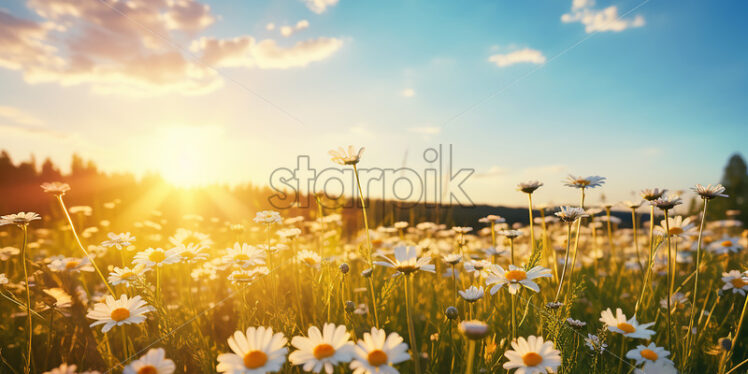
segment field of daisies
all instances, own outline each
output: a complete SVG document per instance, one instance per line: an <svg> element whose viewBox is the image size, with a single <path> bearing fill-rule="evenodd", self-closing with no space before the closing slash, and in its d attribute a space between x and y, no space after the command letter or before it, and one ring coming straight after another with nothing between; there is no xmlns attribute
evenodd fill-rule
<svg viewBox="0 0 748 374"><path fill-rule="evenodd" d="M366 200L360 198L361 231L344 226L339 211L314 206L306 216L285 216L283 211L261 211L239 223L188 215L172 223L156 214L118 228L102 212L86 206L66 207L66 193L77 186L51 181L41 186L61 218L43 217L30 211L4 215L0 219L0 373L126 373L130 374L211 373L476 373L745 373L748 369L748 333L745 326L748 284L746 234L740 221L711 219L710 203L731 193L720 185L694 185L699 214L678 216L681 197L658 188L641 189L640 200L596 207L584 201L587 195L605 189L605 177L572 177L558 182L578 191L579 201L552 209L533 206L533 195L544 186L535 180L518 184L516 193L527 195L528 226L492 214L462 228L417 219L384 227L367 219ZM351 148L332 151L333 161L356 172L362 153ZM634 227L625 227L611 212L613 208L630 212ZM118 202L105 203L108 215L117 214Z"/></svg>

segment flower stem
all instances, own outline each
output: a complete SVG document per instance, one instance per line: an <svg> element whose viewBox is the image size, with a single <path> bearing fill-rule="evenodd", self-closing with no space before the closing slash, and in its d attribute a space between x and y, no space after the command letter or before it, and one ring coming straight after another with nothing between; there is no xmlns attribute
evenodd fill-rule
<svg viewBox="0 0 748 374"><path fill-rule="evenodd" d="M644 266L641 261L639 245L638 240L638 229L636 209L632 207L632 219L633 237L637 259L637 263L643 275L645 271Z"/></svg>
<svg viewBox="0 0 748 374"><path fill-rule="evenodd" d="M571 227L573 223L568 223L567 228L567 234L566 249L564 265L562 269L561 277L559 283L556 295L554 301L558 301L563 284L564 279L569 260L569 256L571 237Z"/></svg>
<svg viewBox="0 0 748 374"><path fill-rule="evenodd" d="M691 336L691 332L693 327L695 308L697 302L700 268L701 255L702 235L706 219L707 208L708 200L704 199L704 205L700 224L697 245L697 249L696 264L694 285L692 306L691 307L689 322L689 326L687 332L686 350L690 352Z"/></svg>
<svg viewBox="0 0 748 374"><path fill-rule="evenodd" d="M112 296L116 298L116 295L98 266L88 252L84 247L76 231L75 227L63 200L61 195L58 195L57 198L62 210L64 213L67 219L76 242L79 247L89 260L97 272L100 277Z"/></svg>
<svg viewBox="0 0 748 374"><path fill-rule="evenodd" d="M412 282L410 275L404 275L404 281L406 304L406 311L408 328L409 338L414 364L415 374L421 374L420 365L420 357L416 340L415 335L415 330L413 325L413 321L411 308L412 298L411 292Z"/></svg>
<svg viewBox="0 0 748 374"><path fill-rule="evenodd" d="M652 205L650 206L649 235L649 242L650 246L649 255L647 266L647 269L641 291L640 296L635 305L635 310L634 315L636 315L643 300L647 286L651 277L652 268L653 264L654 248L654 206Z"/></svg>
<svg viewBox="0 0 748 374"><path fill-rule="evenodd" d="M672 328L671 321L671 315L672 311L671 306L671 300L672 296L670 293L673 277L672 270L672 260L671 237L669 227L668 210L666 209L664 210L665 218L668 252L667 286L666 287L668 294L666 297L667 303L667 338L668 350L672 351L671 333Z"/></svg>
<svg viewBox="0 0 748 374"><path fill-rule="evenodd" d="M526 195L528 195L529 205L528 212L529 210L529 220L530 230L531 250L531 254L535 249L535 242L534 229L532 201L532 194L530 193Z"/></svg>
<svg viewBox="0 0 748 374"><path fill-rule="evenodd" d="M372 248L369 230L367 213L365 201L362 190L356 164L353 164L354 173L356 180L357 186L362 207L364 226L366 235L368 255L368 260L369 266L372 270L372 274L369 278L369 284L371 293L373 314L375 327L379 327L377 305L373 280L373 267Z"/></svg>
<svg viewBox="0 0 748 374"><path fill-rule="evenodd" d="M26 307L28 327L28 342L25 372L27 374L31 372L32 342L33 330L31 310L30 291L26 256L28 236L28 229L26 224L20 225L23 232L23 242L21 258L23 268L26 292Z"/></svg>
<svg viewBox="0 0 748 374"><path fill-rule="evenodd" d="M473 370L474 361L475 349L475 341L471 339L467 339L468 343L468 352L467 361L466 374L472 374Z"/></svg>

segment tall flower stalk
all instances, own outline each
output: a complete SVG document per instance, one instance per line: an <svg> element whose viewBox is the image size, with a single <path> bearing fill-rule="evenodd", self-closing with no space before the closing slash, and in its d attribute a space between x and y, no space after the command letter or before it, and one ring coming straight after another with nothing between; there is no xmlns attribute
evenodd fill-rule
<svg viewBox="0 0 748 374"><path fill-rule="evenodd" d="M699 194L703 201L703 207L697 242L696 264L694 282L693 297L689 320L688 332L692 331L694 321L695 309L697 302L701 259L702 245L702 237L707 215L708 201L717 197L727 197L728 195L722 193L726 190L720 183L715 186L709 185L705 187L699 184L698 184L692 189ZM693 339L690 333L687 334L686 347L686 351L690 353L690 347ZM740 321L742 322L742 316Z"/></svg>
<svg viewBox="0 0 748 374"><path fill-rule="evenodd" d="M532 193L544 184L538 181L530 181L528 182L520 183L517 187L519 191L527 194L528 198L528 210L529 216L530 234L531 252L535 250L535 242L534 229L533 214Z"/></svg>
<svg viewBox="0 0 748 374"><path fill-rule="evenodd" d="M663 211L665 216L667 248L668 248L667 259L668 268L667 271L667 281L666 288L668 293L666 297L667 313L667 339L668 349L672 352L672 325L671 321L672 307L672 295L671 290L673 287L674 272L673 274L673 262L670 229L669 226L669 211L678 205L682 203L682 200L678 197L664 196L651 202L651 204Z"/></svg>
<svg viewBox="0 0 748 374"><path fill-rule="evenodd" d="M569 258L571 238L572 228L573 223L580 220L584 217L588 216L582 208L562 206L560 211L554 214L559 217L560 220L567 224L567 232L566 249L564 265L562 270L561 277L559 281L558 288L554 301L558 301L563 285L567 268L569 263ZM574 265L574 261L572 261L572 270Z"/></svg>
<svg viewBox="0 0 748 374"><path fill-rule="evenodd" d="M31 221L42 219L38 214L30 212L19 212L21 213L8 215L0 217L0 226L14 224L22 230L23 236L23 240L20 261L21 259L23 271L26 295L26 307L28 336L27 341L27 351L24 372L27 374L31 373L32 346L33 334L32 309L29 280L27 265L28 233L28 226Z"/></svg>
<svg viewBox="0 0 748 374"><path fill-rule="evenodd" d="M340 147L340 149L328 151L332 157L332 161L341 165L349 165L353 167L355 177L359 196L362 208L363 220L367 246L367 258L369 267L372 273L368 278L373 312L374 322L375 327L379 327L378 312L377 307L376 294L373 280L373 259L372 255L373 249L371 243L365 199L362 190L357 165L365 148L360 148L357 152L351 144L347 149Z"/></svg>
<svg viewBox="0 0 748 374"><path fill-rule="evenodd" d="M655 205L653 202L661 197L667 190L661 190L656 188L654 189L646 189L641 191L641 197L645 200L649 202L650 206L649 233L649 253L646 272L639 298L635 305L635 316L637 314L645 295L645 293L650 281L653 266L655 245L654 240L654 227Z"/></svg>
<svg viewBox="0 0 748 374"><path fill-rule="evenodd" d="M102 272L96 263L94 259L88 252L83 245L77 232L74 224L63 199L65 193L71 189L68 184L57 182L53 182L51 183L45 183L41 185L43 191L56 197L60 207L64 214L69 224L76 243L81 250L91 263L104 284L112 296L116 298L116 295Z"/></svg>

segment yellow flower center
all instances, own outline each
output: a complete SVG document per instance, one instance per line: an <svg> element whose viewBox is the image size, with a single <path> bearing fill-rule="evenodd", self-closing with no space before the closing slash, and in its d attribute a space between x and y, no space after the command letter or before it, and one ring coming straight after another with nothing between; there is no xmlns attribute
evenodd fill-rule
<svg viewBox="0 0 748 374"><path fill-rule="evenodd" d="M110 316L113 321L119 322L129 318L130 314L130 311L126 308L120 308L122 307L115 309L112 311Z"/></svg>
<svg viewBox="0 0 748 374"><path fill-rule="evenodd" d="M733 245L731 240L726 240L721 243L722 248L723 247L731 247Z"/></svg>
<svg viewBox="0 0 748 374"><path fill-rule="evenodd" d="M234 255L234 260L237 261L249 261L250 259L250 258L247 254L241 253Z"/></svg>
<svg viewBox="0 0 748 374"><path fill-rule="evenodd" d="M522 356L523 363L527 366L531 367L539 365L543 360L542 356L535 352L529 352Z"/></svg>
<svg viewBox="0 0 748 374"><path fill-rule="evenodd" d="M237 273L239 274L235 274L233 278L236 281L247 281L251 279L250 275L246 273Z"/></svg>
<svg viewBox="0 0 748 374"><path fill-rule="evenodd" d="M684 231L682 228L678 227L673 227L669 229L669 235L672 236L679 235L683 233Z"/></svg>
<svg viewBox="0 0 748 374"><path fill-rule="evenodd" d="M317 345L314 349L313 352L314 357L318 360L322 360L323 359L331 356L335 354L336 350L330 345L325 343Z"/></svg>
<svg viewBox="0 0 748 374"><path fill-rule="evenodd" d="M120 278L123 279L128 279L133 278L137 275L134 272L130 271L129 272L125 272L120 275Z"/></svg>
<svg viewBox="0 0 748 374"><path fill-rule="evenodd" d="M736 288L741 288L745 287L748 283L741 278L736 278L734 279L733 279L729 282Z"/></svg>
<svg viewBox="0 0 748 374"><path fill-rule="evenodd" d="M152 262L159 263L165 260L165 256L166 257L164 252L160 250L156 250L149 254L148 259Z"/></svg>
<svg viewBox="0 0 748 374"><path fill-rule="evenodd" d="M151 365L147 365L142 367L137 371L137 374L158 374L158 370L153 366Z"/></svg>
<svg viewBox="0 0 748 374"><path fill-rule="evenodd" d="M312 257L305 257L304 259L303 257L303 262L304 262L309 265L314 265L316 264L316 260Z"/></svg>
<svg viewBox="0 0 748 374"><path fill-rule="evenodd" d="M77 261L68 261L65 266L66 269L72 269L76 268L79 264L79 262Z"/></svg>
<svg viewBox="0 0 748 374"><path fill-rule="evenodd" d="M248 352L244 357L243 360L245 366L250 369L254 369L259 368L263 366L267 363L268 359L267 354L263 352L258 350Z"/></svg>
<svg viewBox="0 0 748 374"><path fill-rule="evenodd" d="M642 357L651 361L656 361L658 358L658 354L653 351L649 349L643 349L640 354L641 354Z"/></svg>
<svg viewBox="0 0 748 374"><path fill-rule="evenodd" d="M196 254L194 252L190 251L183 251L180 255L186 259L188 260L194 258Z"/></svg>
<svg viewBox="0 0 748 374"><path fill-rule="evenodd" d="M526 279L527 275L525 271L521 270L512 270L505 273L505 277L508 281L513 282L518 282Z"/></svg>
<svg viewBox="0 0 748 374"><path fill-rule="evenodd" d="M370 365L377 367L386 364L388 361L388 357L386 353L381 350L377 349L370 352L367 357L367 361L368 361Z"/></svg>
<svg viewBox="0 0 748 374"><path fill-rule="evenodd" d="M586 186L590 185L590 181L589 181L585 179L578 179L573 183L582 186Z"/></svg>
<svg viewBox="0 0 748 374"><path fill-rule="evenodd" d="M621 330L625 332L624 333L628 334L632 333L636 331L635 327L630 324L626 322L620 322L622 323L618 323L616 327Z"/></svg>

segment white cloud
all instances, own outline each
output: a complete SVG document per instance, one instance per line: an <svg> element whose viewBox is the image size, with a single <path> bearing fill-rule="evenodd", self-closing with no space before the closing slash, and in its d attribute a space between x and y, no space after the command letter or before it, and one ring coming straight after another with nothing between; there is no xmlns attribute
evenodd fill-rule
<svg viewBox="0 0 748 374"><path fill-rule="evenodd" d="M410 88L405 88L407 89L402 90L400 94L404 97L409 98L415 96L415 92L414 89Z"/></svg>
<svg viewBox="0 0 748 374"><path fill-rule="evenodd" d="M325 12L328 7L335 6L340 0L302 0L311 11L318 14Z"/></svg>
<svg viewBox="0 0 748 374"><path fill-rule="evenodd" d="M297 22L295 26L284 26L280 28L281 35L285 37L289 37L295 33L299 31L303 30L309 27L309 22L306 20L301 20Z"/></svg>
<svg viewBox="0 0 748 374"><path fill-rule="evenodd" d="M328 57L340 48L342 41L334 38L319 38L302 41L291 47L280 47L271 39L256 42L252 36L243 35L223 40L199 38L199 34L219 19L208 6L196 0L170 0L166 1L132 0L125 2L110 2L67 0L28 0L27 6L40 21L23 19L0 7L0 68L20 71L28 83L55 83L63 86L89 85L94 93L150 96L171 93L191 95L208 93L222 86L225 80L213 69L214 65L282 69L302 66ZM192 51L200 57L200 61L195 61L193 56L177 48L165 39L185 41L192 46ZM294 31L309 27L308 21L301 20L294 27Z"/></svg>
<svg viewBox="0 0 748 374"><path fill-rule="evenodd" d="M275 24L273 23L268 23L265 28L267 31L271 31L275 29Z"/></svg>
<svg viewBox="0 0 748 374"><path fill-rule="evenodd" d="M408 131L413 133L425 135L437 135L441 133L441 128L437 126L423 126L419 127L413 127L408 129Z"/></svg>
<svg viewBox="0 0 748 374"><path fill-rule="evenodd" d="M571 12L562 15L561 20L565 23L571 23L578 22L585 25L585 31L588 33L610 31L619 32L631 28L642 27L645 23L643 16L637 15L632 19L619 19L618 10L616 6L612 6L602 9L593 9L595 2L594 0L573 0Z"/></svg>
<svg viewBox="0 0 748 374"><path fill-rule="evenodd" d="M520 63L544 64L547 58L540 51L528 48L523 49L504 54L496 54L489 57L489 61L494 63L500 67L504 67Z"/></svg>

